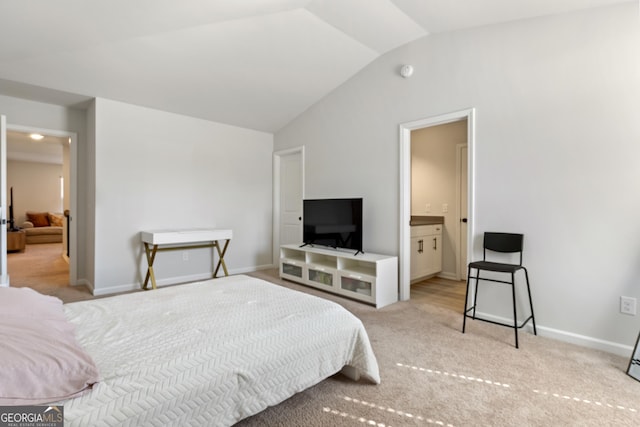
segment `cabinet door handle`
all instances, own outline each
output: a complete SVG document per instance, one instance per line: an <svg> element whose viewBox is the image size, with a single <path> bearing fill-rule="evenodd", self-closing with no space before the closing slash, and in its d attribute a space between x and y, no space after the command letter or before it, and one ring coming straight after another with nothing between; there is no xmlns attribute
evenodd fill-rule
<svg viewBox="0 0 640 427"><path fill-rule="evenodd" d="M435 250L437 250L437 238L433 238L434 245L433 248Z"/></svg>
<svg viewBox="0 0 640 427"><path fill-rule="evenodd" d="M422 239L418 241L419 245L418 249L418 253L423 253L423 241Z"/></svg>

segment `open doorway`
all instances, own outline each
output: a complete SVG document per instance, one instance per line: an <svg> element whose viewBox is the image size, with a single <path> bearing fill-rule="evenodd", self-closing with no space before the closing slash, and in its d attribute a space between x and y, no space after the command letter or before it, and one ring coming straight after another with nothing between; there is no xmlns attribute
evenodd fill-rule
<svg viewBox="0 0 640 427"><path fill-rule="evenodd" d="M467 195L467 119L463 118L452 122L411 130L411 252L410 261L411 299L418 302L422 301L456 311L462 311L464 307L466 269L459 267L466 265L466 233L467 207L466 199Z"/></svg>
<svg viewBox="0 0 640 427"><path fill-rule="evenodd" d="M7 181L7 192L13 213L13 223L8 235L12 241L12 245L8 245L7 268L12 286L27 286L46 293L52 288L69 286L71 282L70 277L70 231L68 219L71 203L71 136L50 134L41 130L17 129L9 127L7 134L7 152L6 159Z"/></svg>
<svg viewBox="0 0 640 427"><path fill-rule="evenodd" d="M400 209L400 272L400 287L399 292L401 300L408 300L411 296L411 227L412 215L417 213L426 216L443 217L443 228L448 229L443 235L447 240L448 249L442 252L448 254L438 274L432 274L448 280L460 281L462 268L468 258L471 245L467 244L473 237L474 188L473 184L474 140L474 110L470 109L403 124L400 127L400 168L401 174ZM431 195L432 201L415 197L415 206L412 206L413 199L412 194L412 132L419 130L454 123L461 123L466 135L466 151L461 149L464 144L456 142L450 144L448 157L453 158L453 166L449 168L449 174L455 178L449 180L449 186L454 188L447 196ZM466 176L456 169L465 157L467 170ZM467 215L463 215L464 204L459 202L463 197L466 201ZM467 181L463 192L461 181ZM432 176L430 180L436 185L435 180ZM464 191L468 192L465 198Z"/></svg>

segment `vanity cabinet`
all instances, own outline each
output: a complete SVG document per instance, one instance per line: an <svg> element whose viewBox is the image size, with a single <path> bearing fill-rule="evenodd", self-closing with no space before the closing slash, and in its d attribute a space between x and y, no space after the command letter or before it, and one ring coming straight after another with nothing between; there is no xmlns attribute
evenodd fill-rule
<svg viewBox="0 0 640 427"><path fill-rule="evenodd" d="M442 269L442 230L443 226L439 224L433 225L420 225L411 227L411 246L410 269L410 279L414 280L439 273Z"/></svg>

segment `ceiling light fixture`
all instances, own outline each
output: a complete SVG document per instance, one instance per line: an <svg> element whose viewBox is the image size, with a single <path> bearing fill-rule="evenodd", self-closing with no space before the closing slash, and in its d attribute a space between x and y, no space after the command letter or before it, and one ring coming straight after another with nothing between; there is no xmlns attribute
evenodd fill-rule
<svg viewBox="0 0 640 427"><path fill-rule="evenodd" d="M35 133L33 133L29 136L34 140L39 141L43 139L44 137L43 135Z"/></svg>

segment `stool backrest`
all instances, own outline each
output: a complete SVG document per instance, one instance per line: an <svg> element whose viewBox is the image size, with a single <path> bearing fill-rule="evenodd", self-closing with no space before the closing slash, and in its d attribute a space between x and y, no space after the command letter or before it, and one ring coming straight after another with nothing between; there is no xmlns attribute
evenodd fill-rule
<svg viewBox="0 0 640 427"><path fill-rule="evenodd" d="M520 260L519 265L522 265L523 238L523 234L496 232L484 232L483 249L484 251L483 256L486 261L486 252L487 250L504 253L520 253Z"/></svg>

